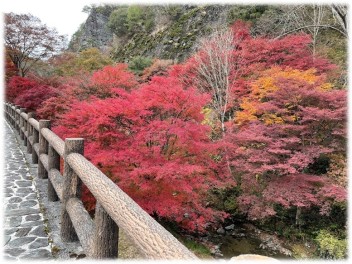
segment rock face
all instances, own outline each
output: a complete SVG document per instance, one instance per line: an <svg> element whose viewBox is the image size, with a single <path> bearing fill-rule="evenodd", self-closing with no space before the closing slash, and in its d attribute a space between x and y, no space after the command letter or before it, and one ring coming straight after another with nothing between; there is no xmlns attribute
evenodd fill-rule
<svg viewBox="0 0 352 264"><path fill-rule="evenodd" d="M194 52L196 48L196 44L199 39L210 34L216 27L227 25L227 18L229 10L229 5L216 5L194 6L184 5L179 7L179 12L177 16L167 15L162 11L166 8L162 6L153 6L153 10L155 17L154 22L155 26L152 32L141 32L126 36L115 36L108 27L109 16L116 6L106 6L99 8L92 8L86 22L82 24L80 28L73 36L69 45L69 50L76 52L87 48L94 47L104 50L112 49L112 57L119 62L127 62L132 58L136 56L141 56L164 59L171 59L179 62L188 57L190 53Z"/></svg>
<svg viewBox="0 0 352 264"><path fill-rule="evenodd" d="M121 45L114 47L113 58L122 62L127 62L132 58L136 56L156 57L162 59L170 59L179 62L183 61L192 53L197 49L196 45L199 39L209 35L214 29L221 25L227 25L227 20L228 6L224 5L211 5L207 6L181 6L180 15L176 18L170 19L168 23L162 23L156 18L155 24L157 28L150 34L137 34L132 37Z"/></svg>
<svg viewBox="0 0 352 264"><path fill-rule="evenodd" d="M107 26L107 25L112 8L103 8L105 9L92 8L86 22L82 24L78 30L72 37L69 44L69 50L76 52L82 50L93 47L96 47L102 50L106 49L112 45L113 34Z"/></svg>

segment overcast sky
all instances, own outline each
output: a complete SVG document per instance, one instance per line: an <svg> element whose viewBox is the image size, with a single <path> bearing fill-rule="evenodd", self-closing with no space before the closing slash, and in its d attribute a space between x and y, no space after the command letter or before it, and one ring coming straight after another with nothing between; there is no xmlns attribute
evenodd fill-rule
<svg viewBox="0 0 352 264"><path fill-rule="evenodd" d="M56 28L60 34L66 34L70 38L73 33L78 29L79 25L85 21L87 17L87 14L82 12L84 6L94 2L98 2L100 1L88 0L73 0L69 1L37 0L6 0L2 1L2 5L1 9L6 13L8 12L21 13L30 13L35 16L39 18L43 23L52 28Z"/></svg>

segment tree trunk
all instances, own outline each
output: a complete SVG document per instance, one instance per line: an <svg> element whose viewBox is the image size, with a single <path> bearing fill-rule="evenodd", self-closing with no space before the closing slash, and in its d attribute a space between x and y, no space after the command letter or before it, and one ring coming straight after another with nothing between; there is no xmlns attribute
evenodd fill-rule
<svg viewBox="0 0 352 264"><path fill-rule="evenodd" d="M301 224L301 218L300 220L302 209L301 207L297 207L295 220L296 220L295 224L300 228Z"/></svg>

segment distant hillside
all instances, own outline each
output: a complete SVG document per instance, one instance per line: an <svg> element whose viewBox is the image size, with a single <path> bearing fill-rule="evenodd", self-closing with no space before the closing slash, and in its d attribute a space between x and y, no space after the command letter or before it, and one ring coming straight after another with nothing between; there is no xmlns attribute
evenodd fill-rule
<svg viewBox="0 0 352 264"><path fill-rule="evenodd" d="M264 13L269 8L266 6L245 6L240 10L238 6L220 5L191 6L187 5L143 6L120 6L104 5L90 8L87 20L73 36L69 45L69 50L74 51L79 51L91 47L97 47L103 50L110 48L112 57L117 61L127 61L136 56L157 57L163 59L170 59L178 61L184 60L191 53L195 50L195 43L201 38L210 34L215 28L229 24L238 18L245 19L250 14L251 20L254 21ZM247 10L245 14L243 10Z"/></svg>
<svg viewBox="0 0 352 264"><path fill-rule="evenodd" d="M106 52L117 62L129 62L132 58L139 56L152 58L169 59L179 62L188 57L196 48L196 44L199 39L210 34L216 27L227 26L239 19L252 23L251 31L252 35L270 35L274 37L280 36L285 32L297 33L301 31L313 35L313 28L304 26L314 23L314 16L307 16L307 14L319 15L312 5L289 6L283 5L206 5L199 6L191 5L160 5L156 6L136 5L105 5L91 6L84 9L89 15L86 21L73 36L69 45L69 50L76 52L92 47L96 47ZM333 26L319 28L319 33L315 38L314 50L346 69L347 39L338 32L332 29L334 27L340 29L340 27L336 22L336 16L329 5L323 5L322 10L323 24ZM297 32L295 28L303 28Z"/></svg>
<svg viewBox="0 0 352 264"><path fill-rule="evenodd" d="M228 6L214 5L212 6L201 6L197 7L191 6L183 6L173 12L175 13L168 12L160 8L156 14L154 27L151 32L140 32L131 36L126 40L122 38L113 52L113 57L118 60L125 60L133 57L139 55L150 57L157 57L163 59L171 59L181 61L187 57L191 53L195 50L195 44L199 38L209 35L214 28L227 23L227 18Z"/></svg>

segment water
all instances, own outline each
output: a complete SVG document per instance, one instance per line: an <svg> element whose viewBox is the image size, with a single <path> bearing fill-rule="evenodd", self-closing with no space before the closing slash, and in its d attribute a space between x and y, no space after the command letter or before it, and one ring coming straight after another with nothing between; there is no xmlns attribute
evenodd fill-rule
<svg viewBox="0 0 352 264"><path fill-rule="evenodd" d="M234 223L234 229L226 231L226 234L222 235L217 234L211 237L210 240L213 243L220 246L219 250L223 256L222 258L229 259L233 257L245 254L255 254L259 255L266 256L278 259L293 259L290 257L280 252L284 252L285 250L278 240L268 234L262 233L253 226L251 225L245 225L241 223ZM265 237L266 242L262 241L263 237ZM265 249L261 248L265 246Z"/></svg>
<svg viewBox="0 0 352 264"><path fill-rule="evenodd" d="M258 239L250 236L240 238L229 235L224 235L221 240L222 245L220 246L220 250L226 259L243 254L255 254L281 259L285 258L286 259L291 258L287 256L278 252L267 249L261 249L259 244L263 243Z"/></svg>

